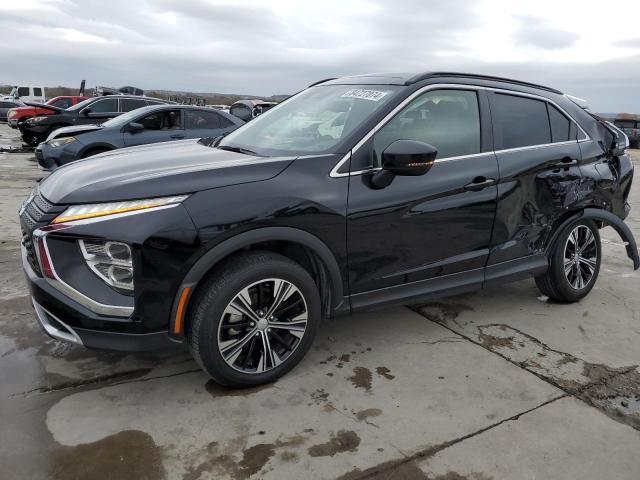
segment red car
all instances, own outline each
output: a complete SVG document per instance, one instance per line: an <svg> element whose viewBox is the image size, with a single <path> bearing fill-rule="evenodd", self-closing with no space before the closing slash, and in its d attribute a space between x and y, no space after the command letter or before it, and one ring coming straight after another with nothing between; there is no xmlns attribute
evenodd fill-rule
<svg viewBox="0 0 640 480"><path fill-rule="evenodd" d="M88 98L85 96L58 96L51 99L44 104L36 106L30 106L20 107L12 109L7 112L7 120L9 125L13 128L17 128L19 124L32 117L50 115L70 107ZM47 108L46 105L49 105L54 108Z"/></svg>

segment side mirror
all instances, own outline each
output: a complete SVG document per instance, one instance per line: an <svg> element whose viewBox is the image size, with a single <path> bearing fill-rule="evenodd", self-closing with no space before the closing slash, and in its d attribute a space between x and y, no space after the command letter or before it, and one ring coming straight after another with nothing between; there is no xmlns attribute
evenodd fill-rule
<svg viewBox="0 0 640 480"><path fill-rule="evenodd" d="M397 140L389 145L382 153L382 170L376 173L371 180L373 186L377 188L384 188L390 184L395 176L418 176L426 174L432 167L437 155L437 149L433 146L423 142L412 140Z"/></svg>
<svg viewBox="0 0 640 480"><path fill-rule="evenodd" d="M83 115L88 117L91 112L91 108L88 107L84 109L82 113L83 113Z"/></svg>
<svg viewBox="0 0 640 480"><path fill-rule="evenodd" d="M135 122L130 122L128 128L129 132L134 133L136 133L144 130L144 126L142 124Z"/></svg>

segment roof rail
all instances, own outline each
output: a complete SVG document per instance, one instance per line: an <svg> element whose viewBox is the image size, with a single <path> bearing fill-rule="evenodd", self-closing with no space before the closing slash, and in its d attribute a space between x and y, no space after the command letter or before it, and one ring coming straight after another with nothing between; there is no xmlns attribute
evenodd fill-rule
<svg viewBox="0 0 640 480"><path fill-rule="evenodd" d="M332 77L330 78L326 78L313 83L308 86L307 88L315 86L320 84L331 80L335 80L336 78L337 77Z"/></svg>
<svg viewBox="0 0 640 480"><path fill-rule="evenodd" d="M426 79L440 77L450 77L469 78L503 82L534 88L545 90L557 94L563 94L560 91L552 88L528 82L501 77L478 74L472 74L456 72L427 72L415 75L404 82L408 85L413 84Z"/></svg>

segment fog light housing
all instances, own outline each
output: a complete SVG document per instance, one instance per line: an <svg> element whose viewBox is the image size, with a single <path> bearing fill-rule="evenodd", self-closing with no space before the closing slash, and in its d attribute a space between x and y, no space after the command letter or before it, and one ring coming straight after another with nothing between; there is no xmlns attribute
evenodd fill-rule
<svg viewBox="0 0 640 480"><path fill-rule="evenodd" d="M120 293L132 296L134 288L134 273L131 248L127 243L102 240L78 240L79 245L83 256L87 264L92 271L108 285Z"/></svg>

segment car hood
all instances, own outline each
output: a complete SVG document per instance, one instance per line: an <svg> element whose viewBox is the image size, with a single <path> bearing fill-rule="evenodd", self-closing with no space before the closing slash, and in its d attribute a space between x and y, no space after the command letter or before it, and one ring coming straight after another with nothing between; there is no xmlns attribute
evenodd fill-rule
<svg viewBox="0 0 640 480"><path fill-rule="evenodd" d="M279 175L296 157L260 157L222 150L205 146L197 140L173 141L124 149L108 152L68 164L56 170L40 183L40 192L49 202L69 204L103 202L177 195L237 184L266 180Z"/></svg>
<svg viewBox="0 0 640 480"><path fill-rule="evenodd" d="M66 136L70 136L91 131L95 131L104 128L102 125L89 124L91 125L83 125L63 127L59 128L55 130L47 137L47 141L51 140L55 138Z"/></svg>

